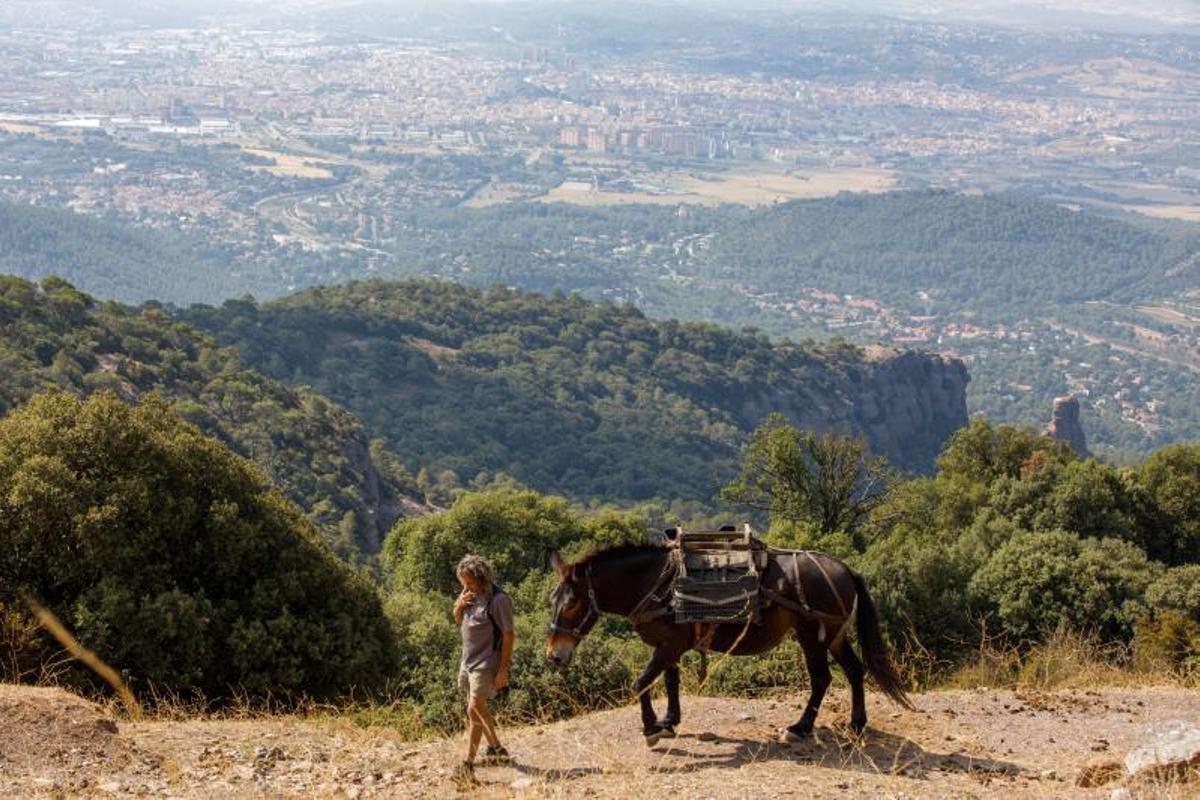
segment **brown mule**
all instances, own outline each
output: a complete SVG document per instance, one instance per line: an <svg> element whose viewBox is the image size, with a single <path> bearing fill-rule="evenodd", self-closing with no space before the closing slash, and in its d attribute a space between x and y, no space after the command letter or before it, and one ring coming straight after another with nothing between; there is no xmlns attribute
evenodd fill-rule
<svg viewBox="0 0 1200 800"><path fill-rule="evenodd" d="M819 707L831 682L828 655L832 654L850 682L852 699L851 728L860 734L867 724L863 678L867 671L889 697L906 708L912 707L890 661L875 608L862 578L837 558L809 551L773 551L761 580L761 593L766 603L756 624L723 623L708 627L676 622L669 606L676 567L669 548L649 544L610 548L568 564L555 553L551 561L561 580L552 595L552 621L546 649L547 659L564 666L569 663L575 649L604 613L628 617L639 637L654 648L651 660L633 686L640 697L643 732L649 746L674 735L681 718L679 660L687 650L704 645L710 651L739 656L760 654L793 635L802 647L811 680L811 694L800 720L785 730L789 740L811 735ZM667 716L657 719L647 689L663 674L667 691ZM857 636L866 667L852 649L844 633L857 606Z"/></svg>

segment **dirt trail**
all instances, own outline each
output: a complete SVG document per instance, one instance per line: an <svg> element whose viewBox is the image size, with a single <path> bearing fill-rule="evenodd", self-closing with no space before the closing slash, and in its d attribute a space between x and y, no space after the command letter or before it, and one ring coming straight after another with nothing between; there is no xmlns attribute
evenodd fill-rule
<svg viewBox="0 0 1200 800"><path fill-rule="evenodd" d="M926 797L1109 797L1124 785L1134 797L1200 797L1200 784L1141 786L1118 781L1087 790L1074 783L1088 763L1122 760L1145 724L1168 719L1200 720L1200 692L1176 689L1120 689L1011 692L992 690L925 693L915 697L917 711L903 711L877 696L870 696L871 722L865 739L857 743L841 729L848 714L847 700L836 689L826 701L814 740L788 747L774 741L779 728L797 719L799 697L752 701L686 696L680 737L648 750L639 739L636 708L628 707L549 725L510 730L504 737L517 762L516 766L480 768L478 797ZM460 753L457 739L407 743L385 728L360 729L342 721L279 717L244 721L122 722L115 726L97 707L59 690L0 686L0 796L350 797L455 797L448 775Z"/></svg>

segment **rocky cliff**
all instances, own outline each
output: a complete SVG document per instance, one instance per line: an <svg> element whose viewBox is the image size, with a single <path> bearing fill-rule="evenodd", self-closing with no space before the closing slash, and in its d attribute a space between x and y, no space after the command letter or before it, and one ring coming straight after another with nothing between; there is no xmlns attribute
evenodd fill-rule
<svg viewBox="0 0 1200 800"><path fill-rule="evenodd" d="M803 429L863 434L873 452L887 457L891 463L908 471L931 472L937 456L953 432L967 423L966 387L970 379L964 364L959 360L924 352L883 347L866 348L863 359L849 366L837 379L819 387L780 383L744 401L739 413L744 425L751 429L771 413L782 413L792 424Z"/></svg>
<svg viewBox="0 0 1200 800"><path fill-rule="evenodd" d="M854 399L854 423L865 432L874 452L885 455L896 465L919 471L929 471L948 438L959 428L967 424L966 388L970 378L963 361L928 353L872 347L862 368L864 378Z"/></svg>

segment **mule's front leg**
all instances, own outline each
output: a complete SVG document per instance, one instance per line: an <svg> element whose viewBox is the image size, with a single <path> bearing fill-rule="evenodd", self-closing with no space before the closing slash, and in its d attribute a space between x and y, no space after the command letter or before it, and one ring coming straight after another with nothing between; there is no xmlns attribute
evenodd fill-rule
<svg viewBox="0 0 1200 800"><path fill-rule="evenodd" d="M680 688L680 669L677 661L666 667L664 673L664 680L667 697L667 713L663 718L659 719L657 724L662 728L666 729L673 733L675 728L681 723L681 712L679 692Z"/></svg>
<svg viewBox="0 0 1200 800"><path fill-rule="evenodd" d="M657 647L647 667L634 683L634 688L640 699L643 732L648 746L653 746L663 739L674 735L673 731L660 725L657 721L650 695L650 689L654 682L667 668L673 664L677 657L674 653L662 647Z"/></svg>

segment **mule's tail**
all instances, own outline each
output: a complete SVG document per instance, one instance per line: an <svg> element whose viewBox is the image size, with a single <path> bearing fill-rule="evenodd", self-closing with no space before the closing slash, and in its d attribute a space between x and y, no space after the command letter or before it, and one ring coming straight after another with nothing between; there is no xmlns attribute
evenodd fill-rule
<svg viewBox="0 0 1200 800"><path fill-rule="evenodd" d="M914 708L907 695L890 659L887 647L883 639L878 614L862 576L851 570L850 572L856 588L857 598L857 617L856 624L859 644L867 670L887 696L902 706L910 710Z"/></svg>

